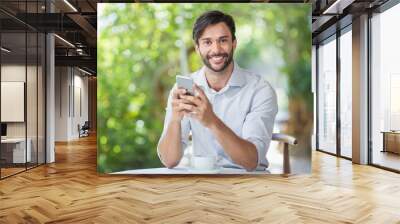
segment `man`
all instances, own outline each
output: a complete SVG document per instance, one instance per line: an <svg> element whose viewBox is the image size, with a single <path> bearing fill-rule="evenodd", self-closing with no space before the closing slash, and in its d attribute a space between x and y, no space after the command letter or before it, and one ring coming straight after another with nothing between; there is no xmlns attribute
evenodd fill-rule
<svg viewBox="0 0 400 224"><path fill-rule="evenodd" d="M274 121L278 110L276 94L272 87L258 75L242 69L233 60L233 54L237 44L235 33L235 25L231 16L218 11L209 11L200 16L195 22L193 30L193 39L195 43L196 52L200 55L205 66L200 70L191 74L195 84L195 96L186 95L184 89L172 88L167 105L164 129L158 145L158 154L163 164L169 168L173 168L180 162L184 150L188 144L189 131L192 132L194 155L200 155L215 156L219 158L218 165L225 167L243 168L249 171L256 170L264 170L268 165L266 154L272 135Z"/></svg>

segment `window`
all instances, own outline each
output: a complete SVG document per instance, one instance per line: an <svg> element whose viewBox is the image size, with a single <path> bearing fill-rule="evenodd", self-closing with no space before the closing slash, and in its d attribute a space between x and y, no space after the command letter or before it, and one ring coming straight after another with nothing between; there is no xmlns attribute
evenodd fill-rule
<svg viewBox="0 0 400 224"><path fill-rule="evenodd" d="M400 31L397 27L400 20L400 6L399 4L379 14L375 14L371 19L371 43L372 47L371 52L371 97L370 101L371 107L370 115L372 124L371 123L372 156L371 154L373 164L397 170L400 170L400 102L399 98L400 94L400 64L398 59L400 50Z"/></svg>
<svg viewBox="0 0 400 224"><path fill-rule="evenodd" d="M352 38L351 25L349 27L345 29L340 37L340 154L345 157L352 158Z"/></svg>
<svg viewBox="0 0 400 224"><path fill-rule="evenodd" d="M318 149L324 151L336 154L336 88L336 35L327 40L327 42L319 45L318 52L318 100L318 105L317 112L319 116L318 121Z"/></svg>

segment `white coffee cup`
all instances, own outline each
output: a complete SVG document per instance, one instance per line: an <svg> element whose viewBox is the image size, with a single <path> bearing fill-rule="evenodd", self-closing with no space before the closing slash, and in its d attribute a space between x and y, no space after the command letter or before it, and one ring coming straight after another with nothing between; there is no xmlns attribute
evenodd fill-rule
<svg viewBox="0 0 400 224"><path fill-rule="evenodd" d="M211 156L192 156L191 161L191 166L193 169L200 170L212 170L215 168L216 158Z"/></svg>

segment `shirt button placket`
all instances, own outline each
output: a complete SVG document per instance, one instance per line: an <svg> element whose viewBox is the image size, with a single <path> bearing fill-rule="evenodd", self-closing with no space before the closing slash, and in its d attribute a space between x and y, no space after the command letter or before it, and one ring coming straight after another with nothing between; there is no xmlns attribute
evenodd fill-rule
<svg viewBox="0 0 400 224"><path fill-rule="evenodd" d="M216 99L216 94L211 94L210 101L211 104L213 109L214 113L217 114L215 103Z"/></svg>

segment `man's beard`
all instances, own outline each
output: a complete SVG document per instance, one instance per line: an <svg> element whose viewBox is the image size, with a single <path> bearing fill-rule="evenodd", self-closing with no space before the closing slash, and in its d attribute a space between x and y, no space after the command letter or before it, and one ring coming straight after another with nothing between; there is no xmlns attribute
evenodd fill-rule
<svg viewBox="0 0 400 224"><path fill-rule="evenodd" d="M208 68L217 73L219 73L225 70L232 61L233 59L233 47L230 53L231 54L225 53L216 54L210 55L204 55L206 56L201 55L202 60L203 62ZM223 66L219 69L214 69L209 61L213 56L221 56L224 58L224 62Z"/></svg>

